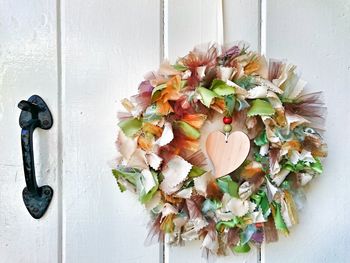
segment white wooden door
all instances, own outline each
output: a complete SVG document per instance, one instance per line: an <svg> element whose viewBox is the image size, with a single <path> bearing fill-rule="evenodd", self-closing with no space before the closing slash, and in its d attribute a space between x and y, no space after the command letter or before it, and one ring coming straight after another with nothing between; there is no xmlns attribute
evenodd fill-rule
<svg viewBox="0 0 350 263"><path fill-rule="evenodd" d="M282 257L284 262L349 262L349 248L350 236L345 229L349 226L348 221L350 214L350 202L347 196L350 183L348 163L349 162L348 151L350 147L350 141L347 137L350 126L350 106L348 100L350 93L349 87L350 83L350 4L349 0L331 1L288 1L268 0L266 7L266 55L272 57L285 58L298 65L311 90L323 90L328 112L325 137L328 143L329 156L325 161L325 170L323 175L317 179L307 192L307 201L304 208L300 214L300 224L295 227L288 238L281 238L281 242L266 246L265 257L267 262L280 262Z"/></svg>
<svg viewBox="0 0 350 263"><path fill-rule="evenodd" d="M103 262L135 263L140 262L167 262L171 263L202 262L199 242L176 248L157 246L144 247L148 215L131 195L119 193L107 163L115 157L116 113L119 107L118 100L134 94L145 72L156 68L165 55L173 61L190 50L196 44L223 39L226 44L240 39L250 42L252 49L259 50L272 58L285 58L299 66L311 89L324 91L329 113L326 134L330 155L325 164L325 172L308 191L308 200L301 216L301 221L288 238L282 238L278 244L268 244L262 248L262 262L347 262L349 237L347 231L350 203L347 199L347 186L350 182L347 172L347 150L350 146L347 133L350 128L350 108L348 103L350 79L350 3L346 0L333 1L217 0L144 0L123 1L105 0L42 0L36 1L14 0L1 0L0 5L0 262L44 262L88 263ZM35 220L29 215L23 203L21 193L25 185L20 146L17 103L33 94L43 96L53 113L54 125L49 131L36 130L34 140L37 176L39 185L48 184L54 188L54 198L43 219ZM247 255L220 259L216 262L257 262L257 250Z"/></svg>
<svg viewBox="0 0 350 263"><path fill-rule="evenodd" d="M59 225L61 212L60 205L60 188L61 174L59 168L60 159L59 148L60 129L58 116L60 111L59 100L60 89L58 84L59 78L59 68L57 64L57 20L56 3L52 1L0 1L0 149L0 262L56 262L62 259L59 250L61 235L61 229ZM17 107L18 101L27 99L34 94L38 94L43 97L49 106L55 120L54 126L49 131L37 130L34 134L34 142L37 178L39 185L49 184L55 191L49 210L42 220L35 220L28 213L22 199L22 191L25 185L23 170L20 138L19 115L20 111Z"/></svg>

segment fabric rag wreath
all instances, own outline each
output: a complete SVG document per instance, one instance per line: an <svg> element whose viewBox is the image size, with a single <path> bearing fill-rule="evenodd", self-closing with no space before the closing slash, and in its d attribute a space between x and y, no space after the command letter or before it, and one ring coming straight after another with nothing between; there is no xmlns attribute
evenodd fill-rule
<svg viewBox="0 0 350 263"><path fill-rule="evenodd" d="M226 49L213 45L204 51L197 48L171 66L167 61L161 64L159 70L148 74L140 85L136 96L121 101L127 112L118 113L120 131L116 142L120 155L113 173L122 192L129 190L137 194L140 201L150 213L152 218L149 239L162 239L165 233L169 236L170 244L177 245L187 241L200 239L206 255L225 255L230 251L237 253L249 252L251 245L259 246L263 241L273 242L278 240L278 231L288 235L290 227L298 223L298 213L305 198L303 188L323 170L320 159L327 156L327 147L320 134L325 107L321 100L321 92L307 93L303 90L306 84L297 74L295 66L275 60L266 61L263 55L248 50L245 46L239 45Z"/></svg>

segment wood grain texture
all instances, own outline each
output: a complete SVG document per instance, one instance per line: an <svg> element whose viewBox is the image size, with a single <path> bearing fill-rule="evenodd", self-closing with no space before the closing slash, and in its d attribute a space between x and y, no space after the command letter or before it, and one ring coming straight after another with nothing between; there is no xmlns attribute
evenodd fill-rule
<svg viewBox="0 0 350 263"><path fill-rule="evenodd" d="M207 136L206 145L206 151L214 167L214 174L215 178L219 178L232 172L238 168L245 160L248 155L250 148L250 141L248 137L244 132L238 131L231 133L228 137L226 142L225 135L220 131L216 131L211 133Z"/></svg>
<svg viewBox="0 0 350 263"><path fill-rule="evenodd" d="M300 213L300 224L293 228L288 238L281 237L279 243L266 245L266 262L270 263L279 262L289 263L328 262L349 262L350 251L348 247L350 242L350 236L347 231L350 214L350 203L348 198L350 181L348 164L350 143L349 139L350 121L350 108L348 100L350 96L350 54L349 50L350 42L350 4L348 0L333 1L329 0L319 1L284 1L272 0L267 2L267 56L278 59L286 59L297 66L303 77L308 83L309 91L324 91L325 102L328 108L325 137L328 144L329 154L324 164L324 173L310 185L306 192L307 200L304 208Z"/></svg>
<svg viewBox="0 0 350 263"><path fill-rule="evenodd" d="M20 138L21 130L18 123L20 111L17 107L18 102L23 99L27 99L34 94L40 95L47 103L56 121L58 113L58 106L57 102L58 86L56 31L56 2L43 0L35 1L3 0L0 4L0 143L1 147L0 154L0 262L18 263L23 262L36 263L59 262L59 254L58 250L59 234L58 222L59 210L58 202L59 194L57 167L58 163L58 122L48 131L37 129L34 133L34 148L36 173L39 186L45 184L50 185L55 191L52 202L45 215L39 220L32 218L25 207L22 197L22 191L25 186Z"/></svg>
<svg viewBox="0 0 350 263"><path fill-rule="evenodd" d="M148 214L132 193L121 193L111 173L110 163L116 155L115 142L117 131L116 111L121 110L120 100L135 93L146 72L159 67L160 19L159 1L148 0L126 1L109 0L105 1L83 0L73 1L63 0L62 5L62 37L63 69L63 132L63 262L83 262L87 263L110 262L136 263L141 262L158 262L158 245L145 248L144 244L147 234Z"/></svg>

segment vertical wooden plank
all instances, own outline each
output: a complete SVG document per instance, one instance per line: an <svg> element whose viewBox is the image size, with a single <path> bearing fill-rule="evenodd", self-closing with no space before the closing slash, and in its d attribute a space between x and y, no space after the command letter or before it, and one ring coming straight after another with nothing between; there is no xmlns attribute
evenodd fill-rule
<svg viewBox="0 0 350 263"><path fill-rule="evenodd" d="M228 44L232 43L236 41L244 41L249 43L252 50L258 51L260 48L260 23L259 19L260 15L259 13L260 9L259 2L261 1L255 0L224 0L224 10L224 25L225 43Z"/></svg>
<svg viewBox="0 0 350 263"><path fill-rule="evenodd" d="M219 30L220 32L220 11L218 7L221 1L214 1L210 0L202 1L169 0L169 23L168 27L169 45L169 57L172 63L178 57L186 55L195 45L207 43L211 41L220 41ZM253 25L258 25L258 6L253 4L258 1L227 1L223 1L224 13L224 27L225 43L229 43L235 40L240 40L245 39L251 42L253 48L258 47L258 27L250 26L248 34L240 27L245 27L246 20ZM187 242L185 247L174 247L166 246L166 255L165 262L174 263L207 262L205 258L202 258L200 249L201 243L200 241ZM229 262L256 262L257 256L256 251L253 249L251 253L246 255L235 255L231 254L226 257L219 258L216 262L220 263ZM249 10L249 13L244 11Z"/></svg>
<svg viewBox="0 0 350 263"><path fill-rule="evenodd" d="M172 63L179 57L186 55L196 45L205 44L209 42L218 40L217 35L217 1L207 0L204 1L200 0L191 1L181 0L169 0L169 7L168 33L169 43L169 58ZM180 247L174 247L166 245L165 263L172 263L207 262L201 255L202 253L200 247L202 243L198 241L186 242L186 246Z"/></svg>
<svg viewBox="0 0 350 263"><path fill-rule="evenodd" d="M120 105L120 100L135 93L146 72L158 68L160 52L160 18L159 1L148 0L128 1L109 1L78 0L74 1L62 1L62 20L63 84L63 179L63 262L123 262L127 263L146 262L158 262L159 246L145 247L144 242L147 235L147 224L149 216L131 193L120 193L114 178L111 174L108 163L116 154L114 143L117 131L116 113Z"/></svg>
<svg viewBox="0 0 350 263"><path fill-rule="evenodd" d="M243 41L249 44L250 49L255 51L262 52L261 31L261 1L253 0L223 0L224 20L224 37L226 45L239 41ZM260 252L260 248L254 248L250 253L249 257L247 262L259 262ZM264 250L264 244L261 249Z"/></svg>
<svg viewBox="0 0 350 263"><path fill-rule="evenodd" d="M350 4L348 0L333 1L329 0L323 1L284 1L272 0L267 2L267 57L285 59L297 65L304 79L308 81L310 90L316 91L324 90L328 113L325 137L328 143L329 155L324 164L325 171L323 175L316 179L307 191L307 201L304 208L300 213L300 224L293 228L288 238L280 238L279 243L266 245L266 262L348 262L350 253L348 247L350 240L348 232L348 219L350 215L350 204L348 200L348 186L350 182L348 163L348 151L350 144L348 137L348 132L350 128L350 111L348 99L350 95L350 55L349 51L350 41Z"/></svg>
<svg viewBox="0 0 350 263"><path fill-rule="evenodd" d="M169 48L168 46L169 54L169 60L174 61L180 56L184 55L191 50L192 50L195 45L205 44L211 41L217 41L217 5L218 1L214 0L194 0L190 1L182 0L169 0L169 21L168 30Z"/></svg>
<svg viewBox="0 0 350 263"><path fill-rule="evenodd" d="M0 143L1 147L0 156L0 261L13 263L24 262L58 262L59 258L58 254L59 232L58 224L59 204L57 164L58 150L57 144L59 123L57 121L58 110L57 97L58 91L56 30L57 22L55 1L42 0L36 1L5 0L0 2ZM23 99L28 99L32 94L37 94L44 98L50 108L55 122L52 128L48 131L37 129L34 134L34 150L37 179L39 185L48 184L54 189L54 196L49 208L45 215L39 220L33 219L27 211L22 199L22 191L25 186L20 139L21 130L18 123L20 111L17 107L17 103Z"/></svg>

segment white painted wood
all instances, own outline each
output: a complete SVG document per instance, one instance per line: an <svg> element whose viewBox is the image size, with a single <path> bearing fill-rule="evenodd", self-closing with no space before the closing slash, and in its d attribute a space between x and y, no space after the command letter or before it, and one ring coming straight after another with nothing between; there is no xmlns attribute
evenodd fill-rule
<svg viewBox="0 0 350 263"><path fill-rule="evenodd" d="M60 196L59 191L57 167L58 163L58 125L57 119L58 111L57 97L58 91L58 80L56 55L56 1L41 0L37 1L3 0L0 4L0 143L1 147L0 154L0 261L12 263L25 262L36 263L59 262L59 229L58 225L59 213L58 200ZM37 129L34 134L34 149L37 179L39 185L48 184L54 189L54 196L49 208L43 218L39 220L33 219L27 211L22 199L22 191L25 186L20 139L21 130L18 123L20 111L17 107L17 103L23 99L27 99L34 94L38 94L46 101L54 117L54 126L48 131Z"/></svg>
<svg viewBox="0 0 350 263"><path fill-rule="evenodd" d="M63 243L63 261L68 263L77 262L121 262L125 263L148 262L158 262L159 249L157 245L145 248L144 243L147 233L148 214L131 193L120 193L107 162L116 155L114 144L116 138L117 126L116 111L121 109L120 100L135 94L144 74L150 70L158 68L160 57L160 1L118 1L110 0L106 1L82 0L74 1L62 0L63 104Z"/></svg>
<svg viewBox="0 0 350 263"><path fill-rule="evenodd" d="M18 263L77 262L160 262L158 246L145 247L143 243L147 233L148 215L132 194L119 192L107 162L116 154L113 144L116 133L116 112L120 107L119 100L134 94L143 74L158 67L160 56L168 53L171 61L185 54L197 44L220 40L219 0L165 0L169 19L163 39L161 32L161 2L150 0L120 1L66 0L54 1L40 0L36 1L2 0L0 4L0 246L0 262ZM268 262L347 262L349 237L346 231L350 205L346 198L350 180L347 174L347 150L350 146L347 134L350 127L350 109L346 100L349 96L350 74L350 26L350 4L348 0L331 1L223 0L224 42L229 43L239 40L249 41L253 50L266 49L268 57L285 58L298 65L312 90L324 90L329 112L326 137L330 154L325 164L325 173L309 188L306 206L300 215L300 224L293 229L289 238L281 238L279 243L266 245L263 261ZM50 131L35 131L34 143L38 184L50 184L55 191L54 198L45 216L39 220L32 219L23 203L21 193L25 184L21 157L18 101L37 93L47 101L56 122ZM165 263L207 262L201 256L200 241L178 248L165 247ZM221 258L216 262L257 262L257 253L254 249L251 254ZM260 16L260 2L266 5L267 15ZM260 30L260 17L268 19ZM163 41L169 44L161 51Z"/></svg>
<svg viewBox="0 0 350 263"><path fill-rule="evenodd" d="M224 26L224 36L225 44L228 45L242 41L247 42L251 50L260 51L262 50L262 44L263 44L261 36L262 31L261 24L261 1L255 0L223 0ZM259 262L258 259L260 257L260 253L264 254L264 243L261 248L253 248L246 262Z"/></svg>
<svg viewBox="0 0 350 263"><path fill-rule="evenodd" d="M218 7L221 1L205 0L188 1L182 0L169 0L169 30L168 34L169 40L169 59L173 62L179 57L187 54L195 45L207 43L211 41L220 41L220 33L218 29L220 22L217 18L220 11ZM257 5L254 5L253 1L248 1L249 5L244 1L233 1L228 0L223 1L224 15L224 38L226 43L234 42L236 40L249 40L254 48L258 46L258 28L250 27L248 34L243 28L246 21L253 25L258 25L258 10ZM208 262L201 256L200 241L188 242L185 247L174 247L166 246L165 262L170 263ZM251 253L242 255L235 255L231 254L226 257L219 258L216 262L220 263L231 262L256 262L257 257L256 250L253 248ZM243 12L251 7L250 13ZM208 128L202 127L206 130Z"/></svg>
<svg viewBox="0 0 350 263"><path fill-rule="evenodd" d="M325 137L328 142L329 156L325 162L325 172L308 188L306 205L300 214L300 224L294 228L288 238L281 238L279 243L266 245L266 262L304 263L313 262L349 262L350 251L348 248L350 241L348 230L348 223L350 215L350 203L348 198L350 181L348 164L350 143L349 139L350 121L350 110L348 98L350 97L350 54L349 50L350 42L350 4L348 0L333 1L329 0L321 1L284 1L272 0L267 2L267 56L275 58L285 58L298 65L304 79L308 81L310 89L314 91L323 90L328 108L328 114Z"/></svg>
<svg viewBox="0 0 350 263"><path fill-rule="evenodd" d="M218 2L217 0L169 0L169 20L168 29L169 57L170 61L174 61L179 57L186 55L196 45L205 44L211 41L218 41L217 29L218 27L217 22L217 14L218 10L217 6Z"/></svg>
<svg viewBox="0 0 350 263"><path fill-rule="evenodd" d="M249 43L252 50L259 50L260 46L259 40L260 36L259 8L259 0L223 0L224 20L225 43L229 44L233 43L237 41L244 41Z"/></svg>

